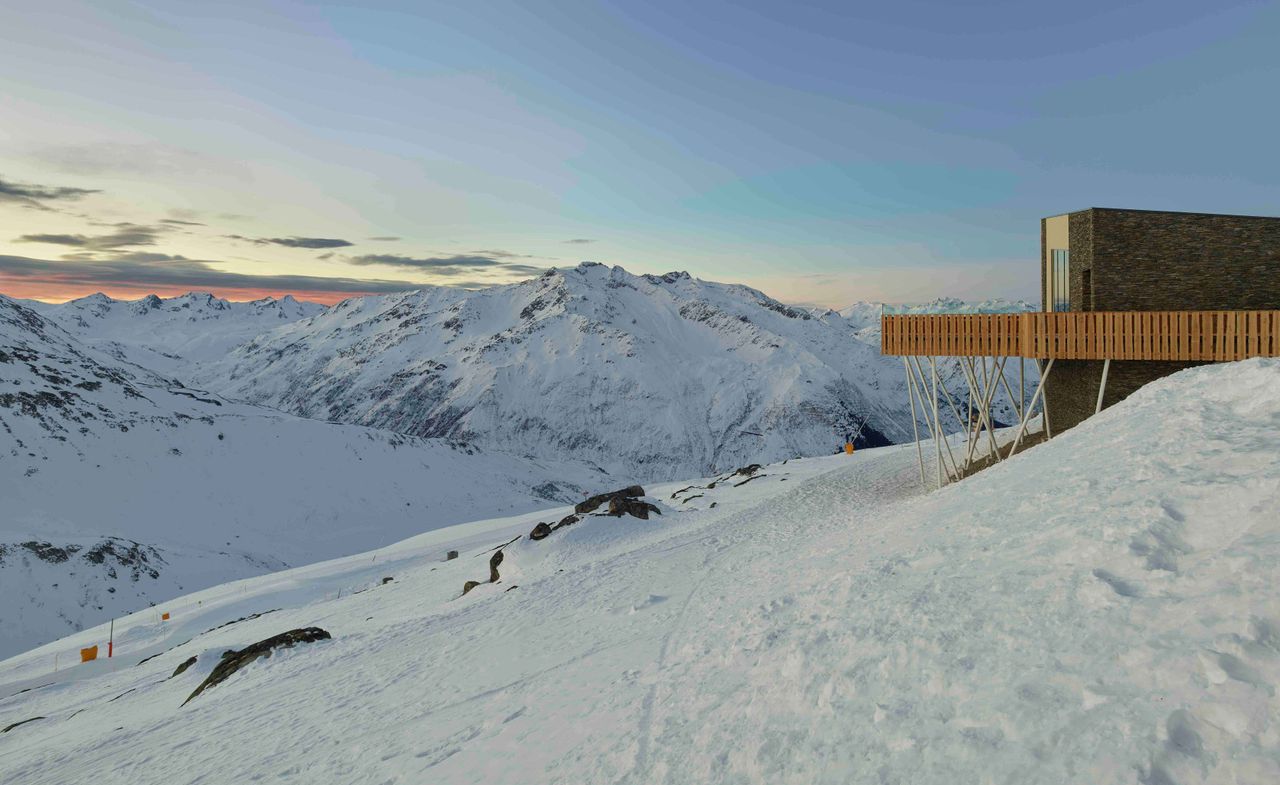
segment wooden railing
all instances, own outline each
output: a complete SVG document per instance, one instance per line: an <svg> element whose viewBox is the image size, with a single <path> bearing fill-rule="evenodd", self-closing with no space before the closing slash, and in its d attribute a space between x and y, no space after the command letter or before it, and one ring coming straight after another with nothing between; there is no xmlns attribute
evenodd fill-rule
<svg viewBox="0 0 1280 785"><path fill-rule="evenodd" d="M1231 361L1257 356L1280 356L1280 310L1261 311L1161 311L986 314L890 315L882 316L882 353L888 355L954 356L1019 356L1033 358L1196 361Z"/></svg>

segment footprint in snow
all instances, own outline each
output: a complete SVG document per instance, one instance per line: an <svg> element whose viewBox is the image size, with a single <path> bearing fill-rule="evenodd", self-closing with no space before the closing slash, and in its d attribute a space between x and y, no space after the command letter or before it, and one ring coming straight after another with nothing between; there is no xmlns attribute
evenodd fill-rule
<svg viewBox="0 0 1280 785"><path fill-rule="evenodd" d="M629 613L633 614L640 611L666 601L669 597L662 595L650 594L646 599L638 603L631 605Z"/></svg>
<svg viewBox="0 0 1280 785"><path fill-rule="evenodd" d="M1093 575L1109 585L1116 594L1125 597L1136 598L1142 596L1142 590L1140 585L1124 579L1106 570L1100 569L1094 569Z"/></svg>

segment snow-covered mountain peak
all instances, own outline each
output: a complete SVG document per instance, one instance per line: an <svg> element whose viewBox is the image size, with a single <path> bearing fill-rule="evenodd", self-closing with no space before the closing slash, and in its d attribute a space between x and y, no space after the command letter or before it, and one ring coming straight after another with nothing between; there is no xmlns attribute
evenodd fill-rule
<svg viewBox="0 0 1280 785"><path fill-rule="evenodd" d="M492 447L537 456L577 457L640 478L664 478L704 473L762 460L828 453L866 421L861 437L869 444L901 439L910 434L896 367L841 320L818 320L806 309L786 305L748 286L701 281L684 272L637 276L620 267L585 262L521 282L474 291L440 287L346 301L326 311L253 338L197 374L196 381L233 397L259 402L310 417L372 425L405 433L477 440Z"/></svg>
<svg viewBox="0 0 1280 785"><path fill-rule="evenodd" d="M117 300L99 293L60 304L44 304L34 307L47 318L57 323L82 341L118 358L180 377L187 377L192 365L222 356L234 346L256 335L279 326L324 312L327 306L286 297L279 299L269 297L250 302L230 302L208 292L192 292L167 299L153 294L134 300Z"/></svg>

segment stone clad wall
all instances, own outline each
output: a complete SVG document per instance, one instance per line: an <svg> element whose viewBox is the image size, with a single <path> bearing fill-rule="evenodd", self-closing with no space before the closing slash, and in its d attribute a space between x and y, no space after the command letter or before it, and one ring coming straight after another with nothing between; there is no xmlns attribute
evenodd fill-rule
<svg viewBox="0 0 1280 785"><path fill-rule="evenodd" d="M1069 223L1071 306L1080 311L1084 269L1090 269L1093 283L1093 311L1169 310L1229 310L1280 309L1280 218L1156 212L1094 208L1070 214ZM1056 361L1045 388L1054 433L1079 423L1094 412L1103 363L1099 361L1061 361ZM1115 404L1149 382L1201 362L1112 361L1103 406ZM1042 292L1045 253L1042 228Z"/></svg>
<svg viewBox="0 0 1280 785"><path fill-rule="evenodd" d="M1280 218L1274 218L1093 209L1091 213L1092 235L1091 251L1094 265L1095 310L1243 310L1280 308Z"/></svg>

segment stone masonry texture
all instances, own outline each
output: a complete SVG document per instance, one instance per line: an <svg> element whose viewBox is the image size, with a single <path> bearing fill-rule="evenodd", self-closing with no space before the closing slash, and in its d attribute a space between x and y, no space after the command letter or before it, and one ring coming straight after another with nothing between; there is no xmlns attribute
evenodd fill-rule
<svg viewBox="0 0 1280 785"><path fill-rule="evenodd" d="M1093 208L1068 215L1068 240L1070 247L1070 302L1072 310L1080 310L1089 301L1095 311L1280 309L1280 218ZM1094 412L1103 363L1099 361L1057 361L1045 385L1052 429L1056 432L1071 427ZM1118 402L1146 383L1198 363L1139 361L1112 361L1103 406ZM1041 257L1041 291L1045 292L1044 272L1047 255L1042 224ZM1083 290L1086 269L1092 278L1092 298L1086 298Z"/></svg>

